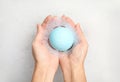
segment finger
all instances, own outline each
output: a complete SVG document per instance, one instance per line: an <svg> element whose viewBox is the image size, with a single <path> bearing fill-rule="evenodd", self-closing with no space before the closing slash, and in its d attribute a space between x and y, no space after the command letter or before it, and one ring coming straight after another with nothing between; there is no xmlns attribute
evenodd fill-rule
<svg viewBox="0 0 120 82"><path fill-rule="evenodd" d="M65 18L66 20L66 16L64 15L63 14L62 19L66 21Z"/></svg>
<svg viewBox="0 0 120 82"><path fill-rule="evenodd" d="M37 26L37 32L38 34L40 30L39 27L40 27L38 23Z"/></svg>
<svg viewBox="0 0 120 82"><path fill-rule="evenodd" d="M37 40L41 38L43 33L43 30L41 25L39 24L37 24L37 31L36 38Z"/></svg>
<svg viewBox="0 0 120 82"><path fill-rule="evenodd" d="M75 28L76 26L76 31L78 35L78 37L79 37L81 42L86 42L86 37L85 39L84 33L83 33L79 23L77 24L76 24Z"/></svg>
<svg viewBox="0 0 120 82"><path fill-rule="evenodd" d="M51 18L51 15L49 15L44 19L43 23L46 23L48 20L50 16Z"/></svg>
<svg viewBox="0 0 120 82"><path fill-rule="evenodd" d="M50 17L48 22L51 23L51 22L56 21L57 17L58 16L52 16Z"/></svg>
<svg viewBox="0 0 120 82"><path fill-rule="evenodd" d="M39 24L37 24L37 33L39 33L43 31L43 29L41 25Z"/></svg>
<svg viewBox="0 0 120 82"><path fill-rule="evenodd" d="M64 15L62 16L63 20L64 20L69 23L72 27L75 27L75 24L72 19Z"/></svg>
<svg viewBox="0 0 120 82"><path fill-rule="evenodd" d="M62 18L64 21L65 19L65 15L62 15L61 19Z"/></svg>
<svg viewBox="0 0 120 82"><path fill-rule="evenodd" d="M53 20L56 20L57 18L57 16L55 16L54 15Z"/></svg>
<svg viewBox="0 0 120 82"><path fill-rule="evenodd" d="M43 27L45 27L48 22L52 17L51 15L48 15L45 19L41 25Z"/></svg>

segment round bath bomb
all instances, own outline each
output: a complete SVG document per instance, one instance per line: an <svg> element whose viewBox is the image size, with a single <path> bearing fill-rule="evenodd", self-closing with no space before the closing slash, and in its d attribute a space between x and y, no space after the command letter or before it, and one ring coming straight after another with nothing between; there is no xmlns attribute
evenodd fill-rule
<svg viewBox="0 0 120 82"><path fill-rule="evenodd" d="M74 36L74 33L73 32L70 28L59 26L57 27L51 31L49 38L49 42L51 46L52 47L57 50L60 51L66 51L70 49L74 43L74 38L75 40Z"/></svg>

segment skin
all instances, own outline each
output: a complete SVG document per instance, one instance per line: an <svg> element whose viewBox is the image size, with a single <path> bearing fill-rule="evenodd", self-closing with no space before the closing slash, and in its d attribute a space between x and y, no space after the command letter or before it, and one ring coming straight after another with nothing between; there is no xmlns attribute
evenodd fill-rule
<svg viewBox="0 0 120 82"><path fill-rule="evenodd" d="M43 39L43 33L45 32L46 24L50 21L51 21L56 17L52 17L50 14L44 21L40 26L38 23L37 28L37 33L32 45L33 55L33 56L35 60L35 66L33 75L32 82L53 82L53 80L54 76L59 64L59 60L58 56L56 56L50 53L45 45L45 43Z"/></svg>
<svg viewBox="0 0 120 82"><path fill-rule="evenodd" d="M53 20L57 17L49 15L40 26L38 23L37 28L37 33L32 45L33 55L33 56L35 60L35 66L33 75L32 82L53 82L54 76L57 70L59 64L60 64L63 74L64 78L64 82L87 82L86 80L84 68L84 63L87 52L88 46L88 44L82 31L79 24L74 24L74 23L69 17L63 16L62 15L62 19L69 23L76 31L77 34L80 39L80 41L73 49L71 53L71 54L60 53L59 55L60 55L59 57L56 55L51 54L45 45L45 43L43 39L43 33L45 32L46 26L48 22Z"/></svg>
<svg viewBox="0 0 120 82"><path fill-rule="evenodd" d="M86 39L81 29L79 24L76 24L75 26L75 24L69 17L63 16L62 15L62 19L69 23L73 28L74 29L75 29L79 39L80 39L80 42L73 48L71 53L70 54L66 54L64 53L60 55L60 60L59 58L61 69L62 67L62 70L64 78L64 82L87 82L85 75L84 66L85 56L86 58L88 48L88 44Z"/></svg>

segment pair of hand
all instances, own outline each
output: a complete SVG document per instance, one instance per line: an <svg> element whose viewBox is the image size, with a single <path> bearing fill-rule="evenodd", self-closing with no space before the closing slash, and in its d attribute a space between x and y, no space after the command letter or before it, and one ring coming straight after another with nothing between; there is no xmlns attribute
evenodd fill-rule
<svg viewBox="0 0 120 82"><path fill-rule="evenodd" d="M32 82L53 82L53 79L59 65L60 64L63 73L64 79L65 82L86 82L86 79L84 69L84 61L87 53L88 45L88 44L82 31L79 24L75 24L69 17L63 16L62 15L62 19L69 23L75 29L77 34L80 39L80 43L79 43L74 47L72 51L69 55L65 53L60 53L60 55L59 57L56 55L51 54L47 47L44 45L46 45L43 39L43 34L45 31L47 23L56 19L56 16L52 16L50 15L48 16L47 16L43 23L40 26L38 23L37 28L37 33L32 45L33 50L33 54L35 61L35 67L33 75Z"/></svg>

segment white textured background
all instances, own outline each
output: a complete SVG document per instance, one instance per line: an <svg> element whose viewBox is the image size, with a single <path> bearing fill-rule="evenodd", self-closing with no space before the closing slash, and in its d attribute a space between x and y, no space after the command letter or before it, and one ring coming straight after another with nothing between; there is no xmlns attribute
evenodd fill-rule
<svg viewBox="0 0 120 82"><path fill-rule="evenodd" d="M30 82L31 80L34 65L34 61L32 57L31 48L31 44L35 34L36 30L36 25L37 23L41 23L46 16L50 14L60 16L64 14L71 17L75 22L80 22L83 30L86 36L89 43L89 49L85 64L86 74L88 82L120 82L120 28L120 0L0 0L0 82ZM59 69L54 80L56 82L63 82L62 77L60 70Z"/></svg>

